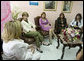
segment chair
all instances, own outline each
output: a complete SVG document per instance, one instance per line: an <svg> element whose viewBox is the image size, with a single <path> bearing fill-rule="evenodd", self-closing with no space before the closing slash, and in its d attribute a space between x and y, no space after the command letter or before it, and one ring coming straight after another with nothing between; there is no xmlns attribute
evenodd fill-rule
<svg viewBox="0 0 84 61"><path fill-rule="evenodd" d="M24 40L24 42L29 44L33 44L35 41L34 37L26 37L24 32L23 32L20 38Z"/></svg>

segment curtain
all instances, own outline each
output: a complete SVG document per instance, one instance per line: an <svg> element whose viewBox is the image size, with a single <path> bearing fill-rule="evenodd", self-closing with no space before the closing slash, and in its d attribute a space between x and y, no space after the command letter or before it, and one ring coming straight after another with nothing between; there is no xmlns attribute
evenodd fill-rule
<svg viewBox="0 0 84 61"><path fill-rule="evenodd" d="M10 1L1 1L1 33L3 31L3 27L6 22L11 20L12 18L11 14L12 16L11 12L10 3Z"/></svg>

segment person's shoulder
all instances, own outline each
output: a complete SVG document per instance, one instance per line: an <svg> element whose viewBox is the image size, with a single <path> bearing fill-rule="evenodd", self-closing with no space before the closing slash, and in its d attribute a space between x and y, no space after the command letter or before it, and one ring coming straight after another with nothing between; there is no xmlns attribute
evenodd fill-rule
<svg viewBox="0 0 84 61"><path fill-rule="evenodd" d="M9 48L11 48L20 44L24 42L23 40L18 39L15 39L11 40L8 42L7 43L3 42L3 45L6 46L12 46Z"/></svg>
<svg viewBox="0 0 84 61"><path fill-rule="evenodd" d="M25 40L19 39L14 39L13 42L14 40L13 44L14 42L14 47L19 47L20 49L20 47L28 45L28 44L23 41Z"/></svg>
<svg viewBox="0 0 84 61"><path fill-rule="evenodd" d="M39 21L42 21L42 18L39 18Z"/></svg>
<svg viewBox="0 0 84 61"><path fill-rule="evenodd" d="M60 20L60 17L58 17L57 20Z"/></svg>
<svg viewBox="0 0 84 61"><path fill-rule="evenodd" d="M64 18L65 20L67 19L65 18Z"/></svg>
<svg viewBox="0 0 84 61"><path fill-rule="evenodd" d="M40 21L42 18L39 18Z"/></svg>
<svg viewBox="0 0 84 61"><path fill-rule="evenodd" d="M24 43L24 40L20 39L15 39L9 42L17 44L21 43Z"/></svg>
<svg viewBox="0 0 84 61"><path fill-rule="evenodd" d="M60 21L60 17L59 17L54 21L59 22Z"/></svg>

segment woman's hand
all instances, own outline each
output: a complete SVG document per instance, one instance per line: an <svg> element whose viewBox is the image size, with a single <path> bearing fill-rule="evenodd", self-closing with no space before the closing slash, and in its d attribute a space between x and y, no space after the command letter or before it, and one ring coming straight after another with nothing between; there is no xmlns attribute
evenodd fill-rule
<svg viewBox="0 0 84 61"><path fill-rule="evenodd" d="M33 31L36 31L34 28Z"/></svg>
<svg viewBox="0 0 84 61"><path fill-rule="evenodd" d="M31 45L27 48L32 50L31 51L33 54L35 51L35 47L32 45Z"/></svg>
<svg viewBox="0 0 84 61"><path fill-rule="evenodd" d="M46 25L44 25L44 27L48 27L50 25L48 24Z"/></svg>
<svg viewBox="0 0 84 61"><path fill-rule="evenodd" d="M34 29L33 27L31 31L36 31L35 27Z"/></svg>

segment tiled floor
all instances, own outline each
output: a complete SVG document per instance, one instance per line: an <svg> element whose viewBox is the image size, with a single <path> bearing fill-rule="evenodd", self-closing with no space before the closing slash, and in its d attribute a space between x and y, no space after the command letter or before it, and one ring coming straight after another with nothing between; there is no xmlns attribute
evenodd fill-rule
<svg viewBox="0 0 84 61"><path fill-rule="evenodd" d="M56 48L57 44L57 40L53 39L52 41L53 41L52 45L46 46L42 45L41 48L43 51L42 56L41 54L41 59L39 60L57 60L61 58L63 45L61 43L60 46L57 50ZM75 47L75 48L68 49L68 47L66 47L65 50L64 56L63 60L76 60L76 52L78 51L79 47ZM48 41L48 39L44 39L47 41Z"/></svg>

